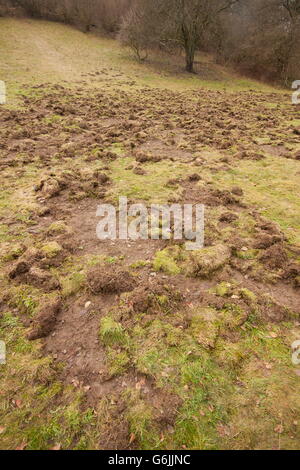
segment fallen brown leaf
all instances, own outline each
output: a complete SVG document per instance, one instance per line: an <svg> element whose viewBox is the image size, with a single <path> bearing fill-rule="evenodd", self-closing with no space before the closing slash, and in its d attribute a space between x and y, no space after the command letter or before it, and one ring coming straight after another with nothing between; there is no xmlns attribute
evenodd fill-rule
<svg viewBox="0 0 300 470"><path fill-rule="evenodd" d="M21 451L25 449L27 445L27 442L23 441L19 446L17 446L15 450L19 450Z"/></svg>
<svg viewBox="0 0 300 470"><path fill-rule="evenodd" d="M58 451L61 450L61 444L57 443L59 444L55 444L51 449L50 447L50 450L54 451Z"/></svg>

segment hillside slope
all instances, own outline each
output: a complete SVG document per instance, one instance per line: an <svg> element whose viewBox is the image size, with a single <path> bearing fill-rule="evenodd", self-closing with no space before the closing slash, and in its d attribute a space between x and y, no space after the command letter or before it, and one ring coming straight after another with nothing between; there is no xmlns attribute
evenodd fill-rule
<svg viewBox="0 0 300 470"><path fill-rule="evenodd" d="M60 24L28 20L0 19L0 77L8 87L8 103L0 108L0 165L1 171L0 222L0 339L6 343L8 364L0 366L0 449L299 449L299 365L292 362L292 343L299 339L300 236L299 197L300 109L291 104L290 95L255 82L246 81L200 57L209 79L174 72L174 64L167 64L161 72L161 56L148 65L137 64L113 41L85 34ZM118 204L119 196L127 196L130 203L189 203L205 205L205 249L189 252L182 240L97 240L97 204Z"/></svg>
<svg viewBox="0 0 300 470"><path fill-rule="evenodd" d="M66 80L69 84L84 79L89 82L91 78L88 73L97 73L97 81L110 81L118 83L126 78L136 79L140 85L160 86L175 89L183 89L196 87L200 85L212 88L244 90L251 88L266 91L277 91L263 84L236 76L225 69L213 63L210 58L202 56L198 58L199 77L179 72L183 64L183 60L169 59L165 56L154 55L148 64L138 64L125 49L121 49L116 41L99 37L92 34L85 34L69 26L51 22L28 19L0 18L0 34L1 60L0 69L1 79L7 82L9 95L13 97L15 92L19 91L22 84L39 84L43 82L54 82Z"/></svg>

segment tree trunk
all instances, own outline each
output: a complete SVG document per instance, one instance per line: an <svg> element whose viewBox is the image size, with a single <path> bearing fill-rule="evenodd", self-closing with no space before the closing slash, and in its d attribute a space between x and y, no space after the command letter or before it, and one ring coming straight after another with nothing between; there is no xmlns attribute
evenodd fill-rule
<svg viewBox="0 0 300 470"><path fill-rule="evenodd" d="M194 65L196 46L196 30L194 26L189 23L187 23L184 21L181 26L182 42L184 47L186 59L186 71L190 73L194 73Z"/></svg>
<svg viewBox="0 0 300 470"><path fill-rule="evenodd" d="M186 71L190 73L194 73L194 65L195 55L195 51L194 47L191 47L191 45L187 45L185 48L186 60Z"/></svg>

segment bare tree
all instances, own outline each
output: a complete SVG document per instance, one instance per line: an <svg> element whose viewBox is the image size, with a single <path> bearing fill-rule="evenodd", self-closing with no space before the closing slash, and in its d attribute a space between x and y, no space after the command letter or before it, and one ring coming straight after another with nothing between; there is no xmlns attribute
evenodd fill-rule
<svg viewBox="0 0 300 470"><path fill-rule="evenodd" d="M300 0L281 0L280 2L282 6L287 12L286 30L286 34L282 46L283 51L282 64L282 69L281 73L284 83L287 84L290 78L290 70L292 66L294 60L298 60L298 64L300 59L299 54L300 24Z"/></svg>
<svg viewBox="0 0 300 470"><path fill-rule="evenodd" d="M124 17L123 20L120 31L119 38L122 44L130 48L140 62L145 61L148 56L148 51L151 47L155 47L159 41L162 31L162 16L158 15L159 2L155 0L135 0L132 6Z"/></svg>
<svg viewBox="0 0 300 470"><path fill-rule="evenodd" d="M189 73L194 71L195 52L201 45L205 33L210 25L219 14L228 9L240 0L165 0L162 2L159 0L149 0L146 2L143 0L136 0L123 26L123 42L127 34L129 42L138 41L140 45L148 40L159 45L172 43L183 49L185 53L186 63L186 69ZM149 24L153 31L149 34Z"/></svg>
<svg viewBox="0 0 300 470"><path fill-rule="evenodd" d="M195 54L197 49L201 46L201 43L208 28L220 13L228 9L233 5L239 1L237 0L169 0L167 6L168 18L172 25L173 24L178 42L183 48L185 52L186 62L186 70L192 73L194 69Z"/></svg>

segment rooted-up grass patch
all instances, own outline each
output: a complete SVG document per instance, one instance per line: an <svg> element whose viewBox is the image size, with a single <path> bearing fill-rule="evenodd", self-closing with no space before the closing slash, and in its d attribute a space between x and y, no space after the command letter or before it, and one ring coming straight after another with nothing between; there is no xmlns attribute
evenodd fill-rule
<svg viewBox="0 0 300 470"><path fill-rule="evenodd" d="M300 240L300 206L299 202L300 198L299 187L299 162L292 160L276 157L267 156L266 159L259 162L249 161L239 162L238 166L225 172L219 172L213 176L214 181L220 186L230 188L237 185L243 187L245 195L245 201L255 206L260 210L261 214L278 223L288 236L291 242L298 244Z"/></svg>
<svg viewBox="0 0 300 470"><path fill-rule="evenodd" d="M179 196L179 192L167 186L167 182L172 178L181 176L185 174L185 166L179 163L170 165L169 161L163 161L156 163L148 163L143 166L147 173L144 175L137 175L129 168L135 161L130 157L124 157L113 162L110 167L111 173L111 177L114 183L114 187L110 190L108 195L117 203L119 196L126 196L130 199L136 201L151 201L151 203L165 203L171 198Z"/></svg>

